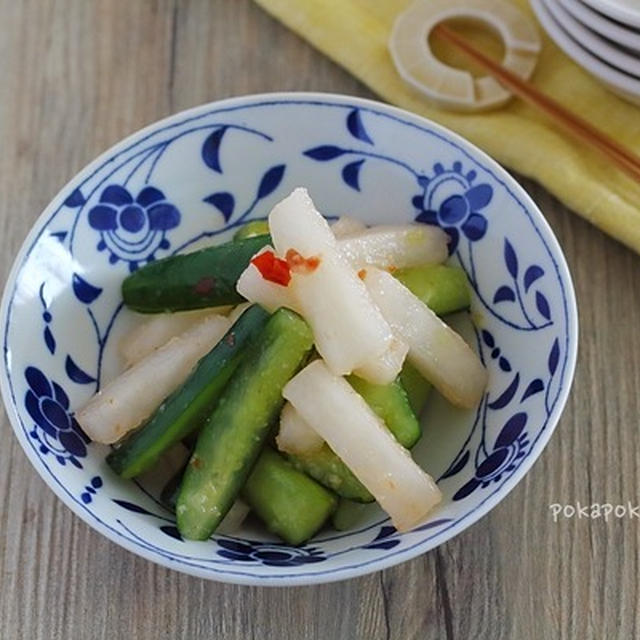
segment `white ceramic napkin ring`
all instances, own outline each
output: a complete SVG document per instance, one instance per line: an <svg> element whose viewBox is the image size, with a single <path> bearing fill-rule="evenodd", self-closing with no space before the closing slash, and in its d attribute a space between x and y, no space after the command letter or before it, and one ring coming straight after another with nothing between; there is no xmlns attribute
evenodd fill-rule
<svg viewBox="0 0 640 640"><path fill-rule="evenodd" d="M502 65L527 80L534 70L541 44L535 22L507 0L418 0L398 16L393 26L389 47L395 66L403 80L440 107L462 111L477 111L491 109L506 103L511 97L511 93L490 76L475 78L470 72L448 66L434 56L429 44L429 35L436 25L449 19L460 18L476 21L492 27L502 39L505 49Z"/></svg>

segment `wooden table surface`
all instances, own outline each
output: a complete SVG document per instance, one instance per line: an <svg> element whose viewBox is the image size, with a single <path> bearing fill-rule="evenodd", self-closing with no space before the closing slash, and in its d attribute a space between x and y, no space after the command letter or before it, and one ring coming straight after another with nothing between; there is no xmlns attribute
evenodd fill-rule
<svg viewBox="0 0 640 640"><path fill-rule="evenodd" d="M140 559L94 532L59 501L32 469L2 415L0 458L0 632L1 640L124 638L324 639L441 639L640 638L640 520L552 519L549 504L640 503L640 277L640 258L572 214L536 184L521 180L543 210L564 248L575 282L580 309L581 335L577 376L567 407L549 446L522 483L486 517L449 543L408 563L355 580L315 587L266 589L224 585L189 577ZM278 90L318 90L372 97L363 86L246 0L0 0L0 264L2 283L31 224L58 189L94 156L137 128L176 111L227 96Z"/></svg>

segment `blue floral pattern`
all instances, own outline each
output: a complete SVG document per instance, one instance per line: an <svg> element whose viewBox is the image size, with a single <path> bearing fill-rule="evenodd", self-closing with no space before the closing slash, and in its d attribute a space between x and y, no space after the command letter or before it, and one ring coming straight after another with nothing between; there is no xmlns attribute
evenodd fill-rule
<svg viewBox="0 0 640 640"><path fill-rule="evenodd" d="M503 255L510 284L501 285L496 289L492 300L484 294L483 287L479 282L475 267L474 246L485 237L489 226L487 212L492 202L494 188L486 182L477 182L478 175L475 169L465 169L462 161L456 159L448 170L442 162L434 162L431 176L394 157L370 149L376 144L366 130L359 109L353 109L347 117L347 129L352 137L367 144L357 148L341 146L336 144L324 144L304 150L303 155L317 162L327 163L339 159L356 157L341 168L341 180L352 189L360 191L361 171L366 164L374 161L394 166L411 175L420 188L420 193L411 197L415 222L441 227L449 236L449 254L455 257L465 271L478 300L490 314L502 322L518 330L537 331L553 324L552 315L548 300L539 287L533 292L532 285L546 274L541 265L531 264L521 275L517 256L509 239L505 237ZM505 302L517 310L509 315L521 317L508 318L496 304ZM533 294L536 311L542 319L536 321L531 312L531 304L525 296ZM463 249L461 240L466 241Z"/></svg>
<svg viewBox="0 0 640 640"><path fill-rule="evenodd" d="M440 480L452 477L462 472L470 461L473 448L470 444L475 434L480 434L475 450L474 461L474 471L472 477L455 492L452 499L456 502L467 497L480 488L487 488L493 482L498 482L516 469L517 463L529 453L530 441L528 433L524 430L529 418L527 411L521 407L528 399L544 391L544 407L548 417L551 411L548 399L556 371L559 354L559 342L554 340L548 358L549 378L546 383L540 378L532 379L521 394L518 410L505 421L491 449L487 443L488 412L515 408L513 402L521 388L521 372L516 372L506 388L492 400L486 392L479 406L473 426L464 444ZM485 349L492 360L498 360L500 368L505 373L511 372L511 365L498 346L493 335L486 329L480 331L478 342L481 355L485 359Z"/></svg>
<svg viewBox="0 0 640 640"><path fill-rule="evenodd" d="M127 262L131 271L135 270L140 263L154 261L157 249L169 249L170 243L166 236L166 232L178 226L180 222L180 213L174 205L167 201L163 192L153 186L145 186L137 195L135 199L125 187L117 184L110 184L102 191L99 202L89 210L88 217L90 226L100 233L101 238L97 246L98 251L108 250L110 263L115 263L121 260Z"/></svg>
<svg viewBox="0 0 640 640"><path fill-rule="evenodd" d="M479 181L476 169L465 169L462 162L456 159L448 170L442 162L435 162L429 176L396 159L366 148L349 148L333 144L325 144L305 150L304 155L318 162L327 162L348 156L360 158L344 165L341 172L342 181L354 190L360 191L360 171L367 161L375 160L397 166L411 174L422 190L410 199L417 212L414 217L416 222L441 227L449 235L449 254L455 257L465 271L478 300L491 315L514 330L539 331L553 325L552 312L546 296L539 287L546 271L535 262L522 271L516 250L509 238L504 238L502 257L509 282L498 286L491 301L484 296L475 268L474 246L486 236L489 226L488 214L495 189L488 183ZM507 419L491 451L486 442L487 412L502 410L510 404L520 387L520 373L516 371L507 388L494 400L484 397L471 430L463 446L441 479L451 478L462 472L472 458L472 441L479 431L481 435L473 457L475 465L474 475L454 493L453 500L462 500L479 488L486 488L493 482L498 482L516 469L521 459L527 455L531 440L523 430L528 420L527 412L518 412ZM483 359L497 362L501 373L512 374L512 365L487 329L479 331L479 347L489 350ZM548 397L556 367L549 365L550 380L546 383L540 378L532 379L522 394L520 403L545 390L545 409L550 416ZM353 137L375 147L374 142L366 130L359 112L354 109L347 118L347 128ZM376 539L367 547L389 549L395 546L395 540L389 537L393 528L383 528ZM548 362L557 362L559 345L556 338ZM501 310L507 305L514 307L508 316Z"/></svg>
<svg viewBox="0 0 640 640"><path fill-rule="evenodd" d="M487 452L484 443L477 453L484 452L484 459L476 465L473 477L460 488L453 496L453 500L460 500L468 496L480 487L486 488L493 482L499 482L504 475L514 470L517 461L525 456L529 442L527 434L523 431L528 419L526 412L519 412L510 417L504 425L490 453Z"/></svg>
<svg viewBox="0 0 640 640"><path fill-rule="evenodd" d="M413 197L412 202L418 210L415 221L441 227L450 236L449 249L450 255L456 252L461 234L471 242L480 241L487 233L488 221L482 212L489 204L493 196L493 188L487 183L473 184L477 176L474 169L464 173L462 163L458 161L453 164L452 170L447 171L440 162L433 165L433 177L420 176L419 181L423 192Z"/></svg>
<svg viewBox="0 0 640 640"><path fill-rule="evenodd" d="M99 476L94 476L86 486L81 494L81 499L84 504L88 504L92 502L94 497L99 489L103 486L103 479Z"/></svg>
<svg viewBox="0 0 640 640"><path fill-rule="evenodd" d="M259 563L266 566L283 567L291 567L321 562L327 558L321 550L314 547L295 547L274 543L249 543L223 538L219 538L217 554L226 559L250 563Z"/></svg>
<svg viewBox="0 0 640 640"><path fill-rule="evenodd" d="M394 526L388 525L384 525L378 530L376 535L371 542L363 546L364 549L376 550L388 550L394 548L401 542L400 537L401 535ZM413 532L425 531L429 529L436 529L451 522L451 518L437 518L412 529Z"/></svg>
<svg viewBox="0 0 640 640"><path fill-rule="evenodd" d="M38 367L30 366L25 371L25 378L29 388L26 393L24 401L26 409L34 423L34 428L30 433L31 437L38 441L40 450L44 454L51 453L55 456L59 463L63 465L69 462L82 469L81 459L87 455L87 445L90 441L81 429L71 413L69 399L63 388L57 383L48 379Z"/></svg>
<svg viewBox="0 0 640 640"><path fill-rule="evenodd" d="M43 282L39 289L39 297L42 307L42 318L44 323L43 332L43 338L46 346L51 355L54 355L56 350L56 341L50 326L53 319L53 317L49 309L44 293L45 283Z"/></svg>

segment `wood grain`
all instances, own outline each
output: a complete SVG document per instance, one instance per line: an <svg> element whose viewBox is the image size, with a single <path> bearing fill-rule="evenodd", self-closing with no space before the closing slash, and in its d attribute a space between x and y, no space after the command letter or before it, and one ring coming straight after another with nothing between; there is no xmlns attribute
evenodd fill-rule
<svg viewBox="0 0 640 640"><path fill-rule="evenodd" d="M548 448L524 481L489 515L451 542L406 564L356 580L315 587L291 589L244 588L203 581L161 568L134 556L96 534L58 501L34 472L13 437L5 415L2 419L0 464L0 639L17 639L208 638L249 639L507 639L640 638L640 520L608 521L572 518L553 523L549 503L639 502L640 331L640 259L572 214L539 187L522 180L546 214L565 251L575 280L581 315L581 339L578 372L568 407ZM141 126L183 108L230 95L277 90L323 90L371 97L364 87L245 0L93 0L0 0L0 278L6 279L12 260L37 215L68 178L104 149Z"/></svg>

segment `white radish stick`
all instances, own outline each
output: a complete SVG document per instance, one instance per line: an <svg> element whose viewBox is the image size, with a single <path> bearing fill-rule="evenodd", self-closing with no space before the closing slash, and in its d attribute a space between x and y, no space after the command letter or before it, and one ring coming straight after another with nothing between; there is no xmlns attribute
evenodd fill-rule
<svg viewBox="0 0 640 640"><path fill-rule="evenodd" d="M77 421L92 440L108 444L118 441L128 432L141 424L162 403L164 399L184 382L199 360L218 343L230 326L229 320L223 316L211 315L151 353L124 372L91 398L89 402L75 414Z"/></svg>
<svg viewBox="0 0 640 640"><path fill-rule="evenodd" d="M441 499L441 494L433 479L414 462L408 451L397 442L381 420L343 378L333 375L321 360L316 360L300 372L286 385L283 394L307 422L325 441L370 492L388 514L399 531L406 531L421 523L430 511Z"/></svg>
<svg viewBox="0 0 640 640"><path fill-rule="evenodd" d="M337 251L337 242L327 222L317 210L306 189L298 187L290 195L275 205L268 218L269 227L275 249L279 256L284 257L289 249L293 249L304 256L309 257L329 249Z"/></svg>
<svg viewBox="0 0 640 640"><path fill-rule="evenodd" d="M402 368L409 349L407 343L400 339L394 336L390 346L382 355L367 362L353 371L356 375L369 381L375 384L384 385L389 384L394 381L399 374Z"/></svg>
<svg viewBox="0 0 640 640"><path fill-rule="evenodd" d="M252 302L259 304L270 312L274 312L280 307L286 307L297 311L297 306L291 288L265 279L255 265L250 263L240 276L236 285L236 289L240 295ZM275 251L272 247L267 245L254 255L254 258L267 251Z"/></svg>
<svg viewBox="0 0 640 640"><path fill-rule="evenodd" d="M364 284L355 271L338 252L335 239L326 221L315 208L305 189L296 189L291 195L275 206L269 217L269 225L275 248L280 256L295 256L302 260L300 268L291 265L291 279L289 286L296 300L301 314L312 328L317 349L331 370L338 375L347 374L362 365L383 354L389 348L393 336L390 327L372 300Z"/></svg>
<svg viewBox="0 0 640 640"><path fill-rule="evenodd" d="M320 435L311 427L308 424L290 403L285 403L280 416L279 432L276 438L276 443L279 450L290 454L303 455L309 454L317 451L323 447L324 441Z"/></svg>
<svg viewBox="0 0 640 640"><path fill-rule="evenodd" d="M359 233L341 238L338 243L341 253L356 269L371 265L384 269L413 267L428 264L437 264L445 261L448 256L448 235L438 227L425 225L404 225L402 226L375 226Z"/></svg>
<svg viewBox="0 0 640 640"><path fill-rule="evenodd" d="M312 328L316 349L333 372L339 375L346 375L385 353L392 343L393 334L389 325L373 302L361 280L337 255L328 252L321 255L318 267L310 274L292 275L291 288L299 303L301 314Z"/></svg>
<svg viewBox="0 0 640 640"><path fill-rule="evenodd" d="M477 356L464 340L441 320L400 282L387 272L374 268L367 268L364 280L374 300L391 326L394 332L409 345L408 359L424 377L428 380L453 404L466 408L471 408L477 405L486 387L487 381L487 372Z"/></svg>
<svg viewBox="0 0 640 640"><path fill-rule="evenodd" d="M341 216L338 220L331 224L331 230L336 238L341 238L348 235L363 231L368 227L362 222L354 218L347 216Z"/></svg>
<svg viewBox="0 0 640 640"><path fill-rule="evenodd" d="M158 348L164 345L173 337L182 333L200 322L206 317L213 314L225 314L232 308L228 307L210 308L200 310L172 313L165 313L147 316L121 339L119 346L119 351L126 369L131 366Z"/></svg>

